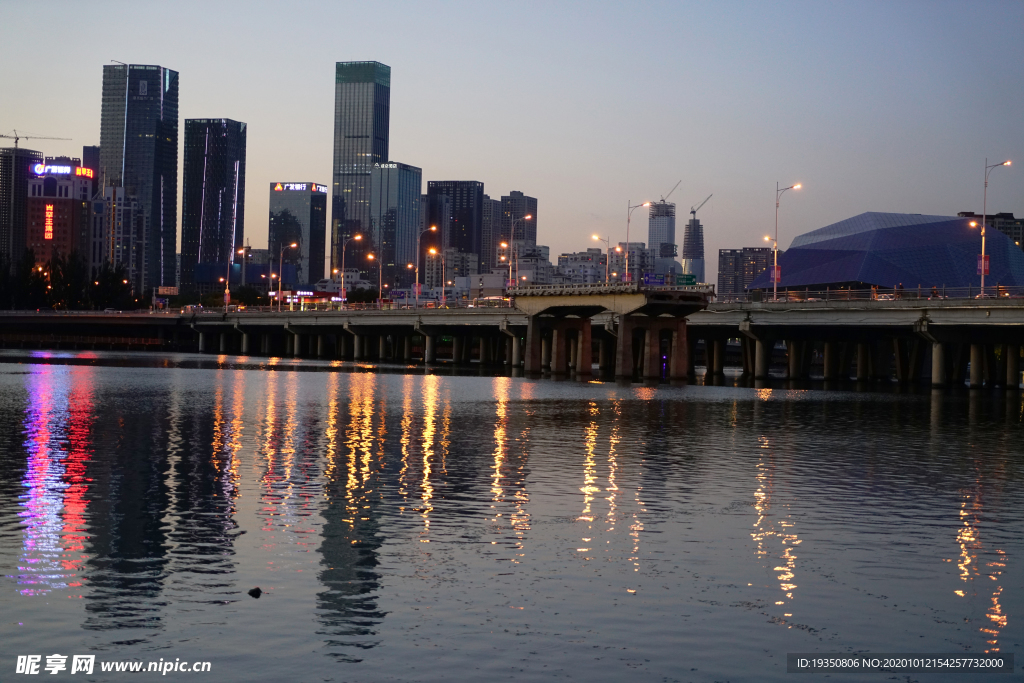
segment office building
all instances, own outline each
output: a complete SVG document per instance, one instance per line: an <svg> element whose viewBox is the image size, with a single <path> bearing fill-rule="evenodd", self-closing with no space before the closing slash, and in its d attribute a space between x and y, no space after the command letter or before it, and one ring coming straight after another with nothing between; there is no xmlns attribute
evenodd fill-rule
<svg viewBox="0 0 1024 683"><path fill-rule="evenodd" d="M482 245L484 183L476 181L428 181L428 195L429 200L430 224L437 225L442 234L443 249L451 248L461 253L476 254L478 266ZM450 204L450 223L445 227L446 203Z"/></svg>
<svg viewBox="0 0 1024 683"><path fill-rule="evenodd" d="M392 287L404 287L412 282L414 271L406 266L416 260L416 242L420 225L420 214L422 179L421 168L397 162L375 163L371 173L370 235L372 246L384 269L382 279Z"/></svg>
<svg viewBox="0 0 1024 683"><path fill-rule="evenodd" d="M175 256L177 252L178 130L178 73L160 66L115 64L104 66L100 140L100 182L103 187L124 187L127 196L136 198L141 217L141 234L136 245L135 287L137 292L158 286L173 286L175 279Z"/></svg>
<svg viewBox="0 0 1024 683"><path fill-rule="evenodd" d="M610 281L627 281L626 274L627 253L628 255L628 266L634 282L641 281L644 273L654 272L655 262L651 252L643 242L619 242L610 253Z"/></svg>
<svg viewBox="0 0 1024 683"><path fill-rule="evenodd" d="M35 176L29 179L26 213L25 247L33 252L36 266L44 264L56 256L69 257L73 252L78 258L89 259L92 169L85 169L78 165L71 166L79 159L56 157L47 159L47 163L34 165Z"/></svg>
<svg viewBox="0 0 1024 683"><path fill-rule="evenodd" d="M987 214L985 221L987 226L994 228L1006 235L1019 247L1024 251L1024 218L1016 218L1012 212L1010 213L1003 213ZM982 216L973 212L959 212L957 217L967 218L971 219L980 224Z"/></svg>
<svg viewBox="0 0 1024 683"><path fill-rule="evenodd" d="M0 263L5 259L14 262L21 258L26 246L26 215L28 191L28 181L34 166L44 161L43 153L37 151L14 147L0 149Z"/></svg>
<svg viewBox="0 0 1024 683"><path fill-rule="evenodd" d="M197 263L222 264L224 273L228 264L237 260L235 251L244 244L245 172L246 160L246 124L228 119L187 119L184 123L184 150L182 211L181 276L183 284L187 289L193 285L195 267Z"/></svg>
<svg viewBox="0 0 1024 683"><path fill-rule="evenodd" d="M584 284L604 282L606 273L607 256L601 248L589 248L585 251L559 254L553 284Z"/></svg>
<svg viewBox="0 0 1024 683"><path fill-rule="evenodd" d="M310 182L278 182L270 184L269 231L268 246L272 265L276 267L283 247L283 263L294 265L296 281L285 280L285 286L307 287L324 278L324 269L326 242L327 186ZM294 243L298 244L297 248L288 247ZM287 269L285 275L290 275Z"/></svg>
<svg viewBox="0 0 1024 683"><path fill-rule="evenodd" d="M471 275L476 275L479 271L478 255L472 253L460 252L454 248L450 247L443 252L444 259L442 264L441 253L427 257L425 272L423 273L425 286L429 289L442 287L442 282L454 284L455 278L467 277Z"/></svg>
<svg viewBox="0 0 1024 683"><path fill-rule="evenodd" d="M677 256L678 252L675 234L676 204L663 201L653 203L649 208L648 245L656 257L664 257L673 258Z"/></svg>
<svg viewBox="0 0 1024 683"><path fill-rule="evenodd" d="M100 185L100 147L97 145L91 145L87 146L83 146L82 159L82 166L95 170L93 180L93 196L99 191Z"/></svg>
<svg viewBox="0 0 1024 683"><path fill-rule="evenodd" d="M331 214L331 269L340 268L342 246L349 237L358 234L368 234L370 229L371 175L374 164L387 162L389 154L390 67L374 61L361 62L336 62L332 201ZM363 250L355 244L355 251L361 254Z"/></svg>
<svg viewBox="0 0 1024 683"><path fill-rule="evenodd" d="M693 275L697 283L703 283L705 279L704 245L703 226L695 214L691 214L691 218L685 226L682 257L682 269L684 274Z"/></svg>
<svg viewBox="0 0 1024 683"><path fill-rule="evenodd" d="M743 296L746 292L747 287L763 272L773 263L773 249L764 247L729 249L719 249L718 282L716 293L720 300Z"/></svg>
<svg viewBox="0 0 1024 683"><path fill-rule="evenodd" d="M486 193L483 198L480 264L480 273L490 273L492 269L505 264L499 260L499 256L503 251L501 238L503 221L502 201L491 199Z"/></svg>
<svg viewBox="0 0 1024 683"><path fill-rule="evenodd" d="M512 191L510 194L501 198L502 206L502 229L499 242L504 241L509 242L516 241L536 244L538 219L537 214L537 200L518 191ZM515 234L512 234L513 222L515 227ZM528 221L525 216L532 216Z"/></svg>
<svg viewBox="0 0 1024 683"><path fill-rule="evenodd" d="M133 288L140 278L144 221L140 202L122 187L108 187L102 188L102 195L96 195L91 202L90 267L94 277L105 262L112 267L122 266Z"/></svg>

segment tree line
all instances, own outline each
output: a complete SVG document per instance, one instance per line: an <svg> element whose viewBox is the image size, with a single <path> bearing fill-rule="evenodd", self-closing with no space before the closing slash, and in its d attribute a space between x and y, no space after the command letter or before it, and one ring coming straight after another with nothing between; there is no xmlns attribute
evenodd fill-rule
<svg viewBox="0 0 1024 683"><path fill-rule="evenodd" d="M138 308L138 298L133 294L128 272L123 266L104 263L94 278L86 261L74 251L67 255L56 254L42 265L37 265L34 251L29 249L15 263L0 254L0 310L103 310L109 308L121 310Z"/></svg>

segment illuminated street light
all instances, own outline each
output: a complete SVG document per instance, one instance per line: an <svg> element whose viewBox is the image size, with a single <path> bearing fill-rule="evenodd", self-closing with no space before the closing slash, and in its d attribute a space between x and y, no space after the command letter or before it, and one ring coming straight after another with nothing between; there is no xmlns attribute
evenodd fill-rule
<svg viewBox="0 0 1024 683"><path fill-rule="evenodd" d="M1004 166L1009 166L1013 163L1009 160L993 165L988 165L986 157L985 162L984 184L983 213L981 227L982 248L980 269L981 278L980 285L982 298L984 298L985 282L985 276L988 269L988 265L985 253L985 244L987 216L987 191L989 175L994 168ZM974 227L973 221L971 226Z"/></svg>
<svg viewBox="0 0 1024 683"><path fill-rule="evenodd" d="M343 243L342 253L341 274L342 283L341 284L341 297L343 305L347 303L345 279L345 259L347 244L352 241L361 241L363 236L360 233L351 237Z"/></svg>
<svg viewBox="0 0 1024 683"><path fill-rule="evenodd" d="M609 279L610 257L611 248L610 241L610 234L607 239L601 238L598 234L593 234L592 239L596 241L603 241L606 245L606 277L605 282L608 283Z"/></svg>
<svg viewBox="0 0 1024 683"><path fill-rule="evenodd" d="M631 214L636 208L649 207L651 203L649 201L641 204L633 206L629 205L629 201L627 201L627 205L628 209L627 214L626 250L625 259L625 278L627 282L632 281L632 276L629 267L629 250L630 242L629 238Z"/></svg>
<svg viewBox="0 0 1024 683"><path fill-rule="evenodd" d="M786 191L790 189L799 190L803 186L799 183L785 188L779 189L779 184L777 181L775 223L775 233L774 242L776 246L774 253L774 264L772 272L773 288L773 300L777 300L777 289L779 278L780 280L777 260L778 252L777 248L778 238L778 213L781 195Z"/></svg>
<svg viewBox="0 0 1024 683"><path fill-rule="evenodd" d="M433 225L427 229L420 232L417 237L416 252L415 275L415 284L414 288L415 292L416 307L418 308L419 290L420 290L419 275L420 247L421 236L427 232L436 232L437 227Z"/></svg>

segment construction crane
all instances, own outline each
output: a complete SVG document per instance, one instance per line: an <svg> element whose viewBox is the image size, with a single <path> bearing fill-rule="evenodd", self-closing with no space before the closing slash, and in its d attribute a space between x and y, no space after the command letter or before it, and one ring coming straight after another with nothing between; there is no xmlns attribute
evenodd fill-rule
<svg viewBox="0 0 1024 683"><path fill-rule="evenodd" d="M55 137L21 135L15 129L12 135L0 134L0 138L7 138L15 140L15 149L18 149L18 143L20 139L32 139L55 140L70 140L69 138Z"/></svg>
<svg viewBox="0 0 1024 683"><path fill-rule="evenodd" d="M696 212L701 208L708 202L713 195L714 194L710 194L705 200L695 207L691 207L690 213L691 215L691 219L695 220L696 216Z"/></svg>
<svg viewBox="0 0 1024 683"><path fill-rule="evenodd" d="M672 195L676 189L679 185L679 182L682 182L681 178L680 181L675 184L672 189L669 190L669 194L662 197L662 204L664 204Z"/></svg>

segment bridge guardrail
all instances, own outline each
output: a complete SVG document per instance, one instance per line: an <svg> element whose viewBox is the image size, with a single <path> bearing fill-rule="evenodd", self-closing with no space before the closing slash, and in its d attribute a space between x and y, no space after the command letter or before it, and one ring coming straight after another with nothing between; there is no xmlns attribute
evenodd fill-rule
<svg viewBox="0 0 1024 683"><path fill-rule="evenodd" d="M986 286L983 293L979 287L972 286L955 288L942 286L907 288L888 288L874 287L869 289L829 288L822 290L812 290L808 289L779 291L776 298L770 290L765 292L760 290L739 295L733 295L715 298L715 303L790 303L832 301L896 301L919 300L960 300L965 302L974 301L979 302L1004 299L1024 299L1024 286L1005 286L997 284Z"/></svg>

